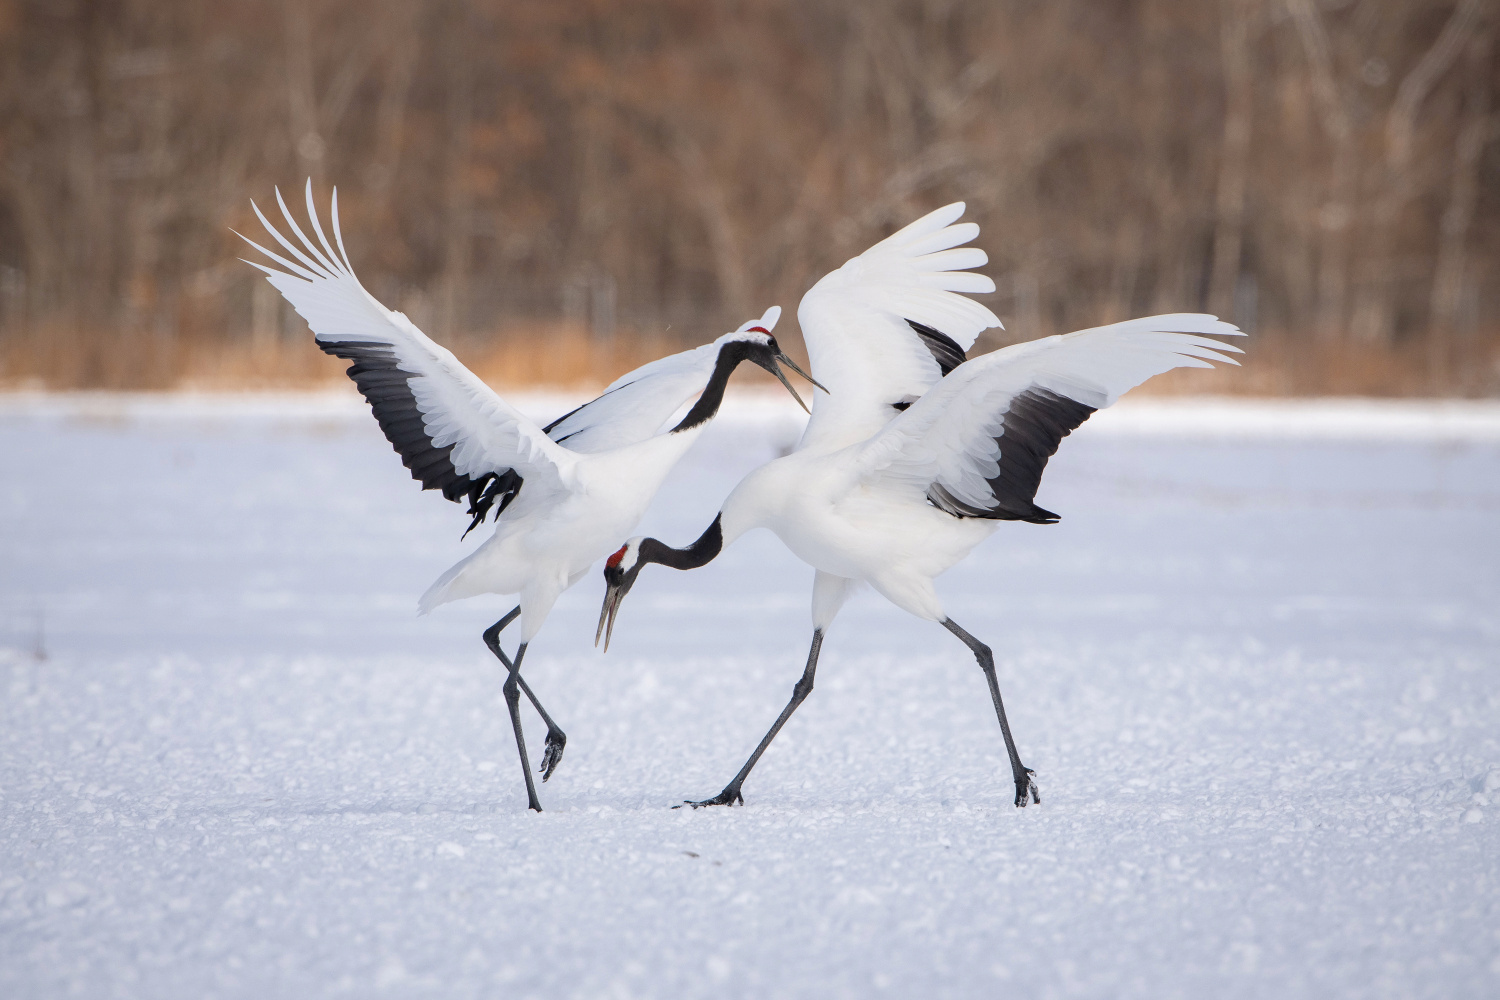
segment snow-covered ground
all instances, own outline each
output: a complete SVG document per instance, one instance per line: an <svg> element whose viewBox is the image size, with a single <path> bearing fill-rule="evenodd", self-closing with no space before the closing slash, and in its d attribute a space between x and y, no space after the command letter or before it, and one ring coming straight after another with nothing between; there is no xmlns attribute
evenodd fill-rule
<svg viewBox="0 0 1500 1000"><path fill-rule="evenodd" d="M1489 997L1500 995L1500 406L1148 402L1101 413L1062 445L1038 497L1060 526L1009 525L941 583L953 618L995 647L1011 721L1044 803L1018 811L981 673L952 636L862 594L832 629L812 695L752 776L742 810L670 810L722 787L783 704L806 656L810 574L765 533L748 536L701 572L647 572L625 606L608 656L591 648L603 583L595 576L565 596L526 659L530 681L571 738L540 815L527 813L495 664L478 636L510 603L480 599L416 618L415 596L465 550L462 510L416 489L356 399L341 396L265 399L2 398L0 411L0 997L212 997ZM679 544L696 536L739 475L794 440L799 414L778 400L738 399L679 471L643 528ZM544 417L566 400L523 401Z"/></svg>

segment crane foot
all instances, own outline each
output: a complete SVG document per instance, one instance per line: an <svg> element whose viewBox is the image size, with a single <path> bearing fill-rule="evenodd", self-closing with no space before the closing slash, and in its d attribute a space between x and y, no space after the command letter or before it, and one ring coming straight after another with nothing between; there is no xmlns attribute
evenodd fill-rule
<svg viewBox="0 0 1500 1000"><path fill-rule="evenodd" d="M1025 769L1024 775L1015 779L1016 795L1014 804L1018 808L1024 808L1031 803L1040 804L1039 787L1032 777L1034 772L1030 769Z"/></svg>
<svg viewBox="0 0 1500 1000"><path fill-rule="evenodd" d="M685 805L690 806L695 810L703 807L719 805L723 806L744 805L744 800L739 788L731 786L725 789L718 795L712 798L698 801L686 800L681 804L671 808L678 809Z"/></svg>
<svg viewBox="0 0 1500 1000"><path fill-rule="evenodd" d="M561 730L553 729L548 731L546 738L543 757L539 769L544 782L550 778L562 759L566 743L566 736Z"/></svg>

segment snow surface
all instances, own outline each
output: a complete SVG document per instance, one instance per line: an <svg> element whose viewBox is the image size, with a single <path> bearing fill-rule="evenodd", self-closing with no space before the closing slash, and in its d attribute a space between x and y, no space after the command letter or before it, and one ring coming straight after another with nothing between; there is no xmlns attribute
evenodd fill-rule
<svg viewBox="0 0 1500 1000"><path fill-rule="evenodd" d="M670 810L672 802L717 793L785 702L806 654L810 573L766 533L750 535L700 572L648 571L627 601L607 657L591 648L603 583L594 576L565 596L527 657L527 677L571 738L540 815L527 813L496 666L478 636L510 603L484 598L415 617L416 595L466 550L461 510L415 488L355 398L169 398L9 396L0 409L0 997L184 997L1494 997L1500 985L1500 406L1150 402L1101 413L1063 444L1038 497L1061 525L1009 525L939 584L953 618L995 647L1011 720L1044 802L1018 811L982 676L956 639L863 593L845 610L826 642L816 689L749 780L744 809ZM643 528L679 545L695 537L739 475L795 440L800 414L778 400L738 398L680 469ZM522 400L539 417L563 412L564 398ZM527 710L534 761L543 731Z"/></svg>

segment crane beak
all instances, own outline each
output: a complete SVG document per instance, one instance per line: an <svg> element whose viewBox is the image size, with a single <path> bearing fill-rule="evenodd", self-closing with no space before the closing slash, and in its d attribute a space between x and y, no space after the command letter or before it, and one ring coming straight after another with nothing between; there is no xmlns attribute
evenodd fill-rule
<svg viewBox="0 0 1500 1000"><path fill-rule="evenodd" d="M602 635L604 642L603 651L607 653L611 637L616 614L628 588L621 586L609 584L606 592L596 633L595 644L597 649Z"/></svg>
<svg viewBox="0 0 1500 1000"><path fill-rule="evenodd" d="M810 414L810 410L795 390L782 371L777 367L773 372L794 398L805 411Z"/></svg>
<svg viewBox="0 0 1500 1000"><path fill-rule="evenodd" d="M816 387L828 394L828 390L804 371L790 358L783 351L774 356L778 367L772 368L773 372L806 412L810 412L806 404L797 393L781 370L779 366L784 365L805 379Z"/></svg>

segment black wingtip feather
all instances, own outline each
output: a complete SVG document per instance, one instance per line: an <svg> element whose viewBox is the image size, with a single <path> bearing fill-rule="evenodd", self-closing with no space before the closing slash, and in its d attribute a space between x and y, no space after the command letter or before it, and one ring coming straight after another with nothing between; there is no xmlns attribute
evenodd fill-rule
<svg viewBox="0 0 1500 1000"><path fill-rule="evenodd" d="M1060 522L1060 516L1033 504L1031 510L1031 516L1023 519L1030 523L1043 524L1054 524Z"/></svg>
<svg viewBox="0 0 1500 1000"><path fill-rule="evenodd" d="M1046 389L1035 387L1015 395L1003 417L1001 433L995 438L1000 450L998 475L986 480L995 502L990 506L979 507L958 499L939 483L933 483L926 494L930 503L955 516L1022 521L1039 524L1058 523L1059 515L1039 507L1033 501L1048 459L1055 453L1061 440L1085 421L1096 409Z"/></svg>
<svg viewBox="0 0 1500 1000"><path fill-rule="evenodd" d="M967 361L966 353L953 339L934 328L907 318L907 323L919 336L939 366L941 375L945 377L954 369Z"/></svg>
<svg viewBox="0 0 1500 1000"><path fill-rule="evenodd" d="M466 493L470 504L468 512L473 518L461 539L480 524L498 500L498 506L494 510L494 519L498 519L520 490L523 480L514 470L507 470L499 475L489 474L477 481L472 482ZM448 498L456 500L465 495L461 492Z"/></svg>
<svg viewBox="0 0 1500 1000"><path fill-rule="evenodd" d="M467 499L472 520L464 533L465 537L493 511L496 520L518 493L524 479L512 469L482 475L477 479L458 473L451 460L452 444L438 449L425 431L425 418L417 406L408 382L415 374L400 368L393 345L376 342L319 342L318 346L326 353L353 362L346 372L368 402L380 428L423 489L439 489L445 498L456 503Z"/></svg>

